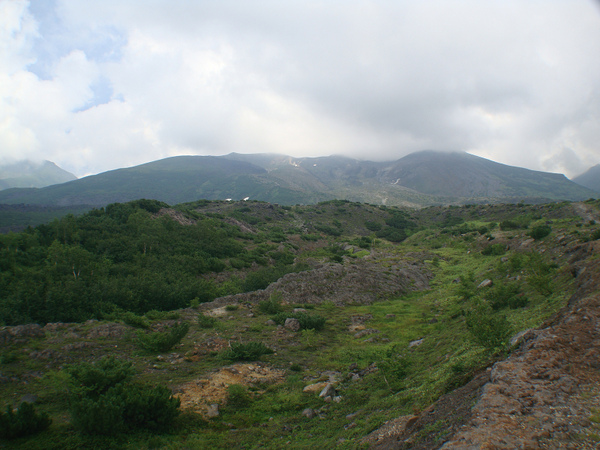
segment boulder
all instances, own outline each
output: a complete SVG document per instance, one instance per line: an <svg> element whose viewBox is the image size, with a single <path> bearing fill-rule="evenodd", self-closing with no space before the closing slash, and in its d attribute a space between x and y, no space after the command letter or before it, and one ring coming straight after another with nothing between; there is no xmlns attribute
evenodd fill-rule
<svg viewBox="0 0 600 450"><path fill-rule="evenodd" d="M284 324L284 328L285 328L291 331L295 332L299 331L301 327L300 324L299 320L294 318L287 318Z"/></svg>

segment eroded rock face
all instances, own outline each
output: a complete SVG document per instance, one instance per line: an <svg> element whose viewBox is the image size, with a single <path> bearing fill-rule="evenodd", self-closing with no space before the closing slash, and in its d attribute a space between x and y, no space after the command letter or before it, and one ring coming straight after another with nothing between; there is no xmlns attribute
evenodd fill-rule
<svg viewBox="0 0 600 450"><path fill-rule="evenodd" d="M280 293L284 299L293 298L295 303L316 304L326 301L331 301L336 304L358 303L369 304L381 298L400 295L413 291L427 289L429 285L430 274L422 262L426 256L421 254L407 255L407 260L397 261L385 268L375 260L386 255L372 255L373 260L365 258L357 261L350 265L344 265L332 263L318 265L310 271L287 274L279 280L263 290L223 297L211 302L210 308L220 305L248 303L257 303L263 300L267 300L274 291Z"/></svg>

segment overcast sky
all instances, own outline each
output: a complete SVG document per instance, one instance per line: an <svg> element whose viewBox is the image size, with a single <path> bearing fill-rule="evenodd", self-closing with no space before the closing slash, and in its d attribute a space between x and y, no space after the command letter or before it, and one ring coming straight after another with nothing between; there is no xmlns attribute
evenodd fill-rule
<svg viewBox="0 0 600 450"><path fill-rule="evenodd" d="M506 164L575 175L600 162L600 3L593 0L371 0L287 1L219 0L0 0L0 161L29 158L50 160L79 176L134 165L174 155L273 152L297 156L341 154L361 159L393 160L420 149L462 150Z"/></svg>

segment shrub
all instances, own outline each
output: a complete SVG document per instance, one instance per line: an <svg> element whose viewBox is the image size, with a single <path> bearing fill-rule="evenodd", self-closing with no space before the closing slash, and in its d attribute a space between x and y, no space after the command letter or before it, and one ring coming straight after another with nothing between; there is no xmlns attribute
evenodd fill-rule
<svg viewBox="0 0 600 450"><path fill-rule="evenodd" d="M135 370L132 366L131 362L117 359L111 356L106 356L94 363L83 362L69 367L65 370L71 377L73 384L73 391L78 395L93 398L97 398L119 383L127 382L133 377Z"/></svg>
<svg viewBox="0 0 600 450"><path fill-rule="evenodd" d="M365 221L365 226L369 231L376 232L381 230L382 229L382 225L380 223L371 221Z"/></svg>
<svg viewBox="0 0 600 450"><path fill-rule="evenodd" d="M272 354L274 351L267 347L262 342L250 342L245 344L239 343L232 343L227 351L224 352L224 358L233 361L253 361L259 359L261 355Z"/></svg>
<svg viewBox="0 0 600 450"><path fill-rule="evenodd" d="M515 222L510 220L506 220L501 222L500 222L499 226L502 231L508 231L518 229L521 227Z"/></svg>
<svg viewBox="0 0 600 450"><path fill-rule="evenodd" d="M520 294L518 285L512 284L501 284L496 286L485 295L490 302L492 309L497 310L508 307L511 309L515 309L526 306L528 303L528 298Z"/></svg>
<svg viewBox="0 0 600 450"><path fill-rule="evenodd" d="M240 305L236 305L230 304L231 305L226 305L225 310L228 311L234 311L238 310L239 306Z"/></svg>
<svg viewBox="0 0 600 450"><path fill-rule="evenodd" d="M477 343L489 349L501 348L507 345L511 332L511 327L505 315L495 316L483 309L479 309L467 314L466 321L467 328L471 335L471 338Z"/></svg>
<svg viewBox="0 0 600 450"><path fill-rule="evenodd" d="M133 384L126 386L119 386L115 391L115 395L123 399L123 405L122 416L126 426L133 428L144 428L152 430L167 430L173 421L179 414L180 399L172 396L171 390L163 386L147 386L140 384Z"/></svg>
<svg viewBox="0 0 600 450"><path fill-rule="evenodd" d="M32 404L24 402L19 406L15 414L10 406L7 406L7 410L5 414L0 413L0 438L7 439L12 439L20 437L29 436L45 430L51 424L51 420L46 413L38 414Z"/></svg>
<svg viewBox="0 0 600 450"><path fill-rule="evenodd" d="M386 383L391 389L399 389L399 384L408 374L411 363L407 357L399 352L399 348L397 345L393 345L387 349L386 349L381 360L377 362L377 367L383 376Z"/></svg>
<svg viewBox="0 0 600 450"><path fill-rule="evenodd" d="M264 314L276 314L282 312L281 301L281 294L275 292L270 296L269 300L260 301L258 305L259 311Z"/></svg>
<svg viewBox="0 0 600 450"><path fill-rule="evenodd" d="M501 244L492 244L483 249L481 253L484 255L489 256L493 255L494 256L500 256L505 254L506 250L506 249L505 245Z"/></svg>
<svg viewBox="0 0 600 450"><path fill-rule="evenodd" d="M200 312L197 319L199 327L205 329L212 328L216 325L217 319L211 316L208 316Z"/></svg>
<svg viewBox="0 0 600 450"><path fill-rule="evenodd" d="M137 338L137 344L140 349L152 353L168 351L182 340L189 330L189 324L185 322L178 324L164 332L155 332L148 334L138 333Z"/></svg>
<svg viewBox="0 0 600 450"><path fill-rule="evenodd" d="M167 429L179 413L180 400L173 397L170 390L162 386L150 386L139 384L119 384L97 399L85 397L72 401L71 410L73 425L80 431L87 434L100 435L114 435L129 429L138 429L143 428L160 431Z"/></svg>
<svg viewBox="0 0 600 450"><path fill-rule="evenodd" d="M600 239L600 229L598 229L593 232L590 237L590 240L596 240Z"/></svg>
<svg viewBox="0 0 600 450"><path fill-rule="evenodd" d="M300 324L300 329L307 329L322 330L326 322L325 318L321 316L316 314L311 314L306 312L288 313L282 312L275 315L273 319L276 323L280 325L284 324L287 318L293 318L298 320Z"/></svg>
<svg viewBox="0 0 600 450"><path fill-rule="evenodd" d="M245 387L239 384L233 384L228 386L228 390L227 405L238 408L243 408L249 406L252 400Z"/></svg>
<svg viewBox="0 0 600 450"><path fill-rule="evenodd" d="M174 311L163 311L151 310L145 313L145 317L150 320L176 320L180 319L180 314Z"/></svg>
<svg viewBox="0 0 600 450"><path fill-rule="evenodd" d="M542 239L550 234L552 230L550 226L548 225L538 225L540 226L536 226L528 233L530 237L531 237L536 240Z"/></svg>
<svg viewBox="0 0 600 450"><path fill-rule="evenodd" d="M125 312L121 317L124 323L133 327L145 329L149 328L149 324L144 317L136 315L135 313L129 312Z"/></svg>

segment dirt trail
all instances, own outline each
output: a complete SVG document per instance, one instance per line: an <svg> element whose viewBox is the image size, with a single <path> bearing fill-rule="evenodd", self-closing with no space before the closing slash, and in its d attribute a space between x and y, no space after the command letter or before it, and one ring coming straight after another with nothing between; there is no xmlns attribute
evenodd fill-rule
<svg viewBox="0 0 600 450"><path fill-rule="evenodd" d="M584 221L588 222L592 220L598 222L600 221L600 212L594 207L584 203L579 202L577 203L573 203L573 207L576 214L580 216Z"/></svg>

